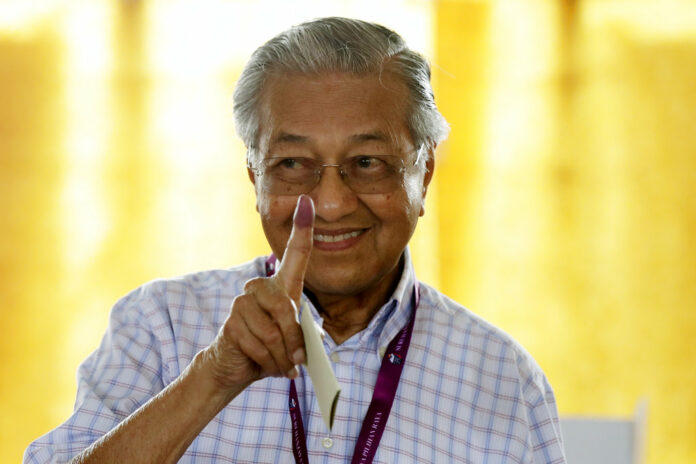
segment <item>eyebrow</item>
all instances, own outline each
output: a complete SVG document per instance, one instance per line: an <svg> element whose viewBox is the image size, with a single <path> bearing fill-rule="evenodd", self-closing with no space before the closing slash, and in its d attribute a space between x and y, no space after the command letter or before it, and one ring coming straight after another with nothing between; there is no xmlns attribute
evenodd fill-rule
<svg viewBox="0 0 696 464"><path fill-rule="evenodd" d="M388 135L381 131L374 131L376 132L361 133L350 136L349 140L354 143L373 141L378 141L387 142L391 139ZM271 144L282 143L303 144L309 141L309 137L300 135L282 132L271 140Z"/></svg>
<svg viewBox="0 0 696 464"><path fill-rule="evenodd" d="M353 142L380 141L387 142L391 139L383 132L379 131L375 131L375 132L356 134L350 137L350 140Z"/></svg>
<svg viewBox="0 0 696 464"><path fill-rule="evenodd" d="M308 137L284 132L280 132L277 136L273 138L271 142L272 144L281 143L294 143L298 144L302 143L306 143L309 139Z"/></svg>

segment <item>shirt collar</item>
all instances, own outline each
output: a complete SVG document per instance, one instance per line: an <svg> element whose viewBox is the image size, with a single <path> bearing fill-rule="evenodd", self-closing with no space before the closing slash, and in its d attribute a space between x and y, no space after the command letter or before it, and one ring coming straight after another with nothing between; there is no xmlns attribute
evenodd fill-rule
<svg viewBox="0 0 696 464"><path fill-rule="evenodd" d="M403 258L403 271L399 282L391 298L377 313L364 332L372 330L372 336L377 336L377 350L385 348L397 334L408 322L414 308L414 296L415 274L409 248L404 249ZM383 352L380 352L378 356L382 357Z"/></svg>
<svg viewBox="0 0 696 464"><path fill-rule="evenodd" d="M341 346L348 349L352 347L373 345L381 359L383 351L400 330L407 323L414 308L413 290L415 283L415 274L409 248L406 247L403 254L403 268L399 282L391 296L378 311L365 329L352 337ZM308 303L306 307L310 308L313 318L321 327L323 323L323 319L309 299L303 295L303 299ZM327 337L325 343L331 351L336 347L334 342Z"/></svg>

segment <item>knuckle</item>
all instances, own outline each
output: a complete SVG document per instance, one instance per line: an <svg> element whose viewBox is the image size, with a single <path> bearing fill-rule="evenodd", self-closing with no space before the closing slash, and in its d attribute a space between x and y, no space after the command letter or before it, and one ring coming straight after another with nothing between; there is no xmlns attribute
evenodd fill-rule
<svg viewBox="0 0 696 464"><path fill-rule="evenodd" d="M263 333L264 341L267 345L275 345L281 342L282 340L281 334L280 334L278 330L274 328L275 329L267 330Z"/></svg>
<svg viewBox="0 0 696 464"><path fill-rule="evenodd" d="M272 330L268 332L268 340L270 344L276 345L282 342L283 338L277 330Z"/></svg>
<svg viewBox="0 0 696 464"><path fill-rule="evenodd" d="M268 350L264 350L263 352L258 355L260 363L266 370L275 370L275 362L271 354Z"/></svg>
<svg viewBox="0 0 696 464"><path fill-rule="evenodd" d="M304 345L304 338L300 328L295 322L291 327L288 334L288 339L290 344L297 345Z"/></svg>
<svg viewBox="0 0 696 464"><path fill-rule="evenodd" d="M297 275L290 273L284 276L283 277L283 281L291 287L300 287L304 285L304 276L302 275Z"/></svg>
<svg viewBox="0 0 696 464"><path fill-rule="evenodd" d="M292 305L291 300L288 296L284 295L282 297L276 298L269 304L268 311L272 314L279 320L285 314L292 311Z"/></svg>
<svg viewBox="0 0 696 464"><path fill-rule="evenodd" d="M222 331L227 335L238 335L242 326L241 318L237 317L234 313L229 315L222 326Z"/></svg>
<svg viewBox="0 0 696 464"><path fill-rule="evenodd" d="M256 290L262 285L263 285L263 281L267 279L259 277L256 278L253 278L247 281L244 286L244 291L253 293Z"/></svg>
<svg viewBox="0 0 696 464"><path fill-rule="evenodd" d="M222 331L224 336L228 337L232 336L236 334L236 328L237 326L229 317L225 322L222 328Z"/></svg>
<svg viewBox="0 0 696 464"><path fill-rule="evenodd" d="M312 250L312 246L311 241L309 244L303 241L299 243L297 242L293 243L293 248L298 252L302 254L308 255L310 254Z"/></svg>
<svg viewBox="0 0 696 464"><path fill-rule="evenodd" d="M239 324L232 320L228 319L225 323L221 329L221 335L223 339L227 342L231 342L234 344L240 340Z"/></svg>
<svg viewBox="0 0 696 464"><path fill-rule="evenodd" d="M253 299L252 295L247 294L243 294L235 297L232 303L231 309L232 315L236 311L242 310L244 308L248 307Z"/></svg>
<svg viewBox="0 0 696 464"><path fill-rule="evenodd" d="M301 331L300 327L295 318L293 312L289 312L284 315L284 317L277 322L282 331L287 340L293 341L296 337L297 338L301 337Z"/></svg>

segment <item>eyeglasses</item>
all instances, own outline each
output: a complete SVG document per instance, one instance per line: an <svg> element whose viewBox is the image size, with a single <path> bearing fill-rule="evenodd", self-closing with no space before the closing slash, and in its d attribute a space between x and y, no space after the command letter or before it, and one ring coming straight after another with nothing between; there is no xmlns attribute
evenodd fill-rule
<svg viewBox="0 0 696 464"><path fill-rule="evenodd" d="M405 172L419 162L422 149L418 149L418 156L413 164L407 165L401 157L393 155L360 155L348 157L341 164L322 164L316 159L300 157L272 157L261 160L258 165L254 166L249 162L248 166L259 178L263 190L271 194L280 195L296 195L310 193L320 181L325 168L333 167L338 169L342 179L348 187L356 193L365 194L373 194L386 193L396 190L402 183Z"/></svg>

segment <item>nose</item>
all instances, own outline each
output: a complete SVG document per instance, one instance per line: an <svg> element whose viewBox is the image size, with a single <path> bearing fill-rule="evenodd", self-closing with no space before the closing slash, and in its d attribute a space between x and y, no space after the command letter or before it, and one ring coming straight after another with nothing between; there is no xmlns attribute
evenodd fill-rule
<svg viewBox="0 0 696 464"><path fill-rule="evenodd" d="M346 184L341 176L339 168L335 167L325 167L319 182L309 194L314 202L315 208L316 216L326 222L335 222L355 211L358 205L358 200L357 196Z"/></svg>

